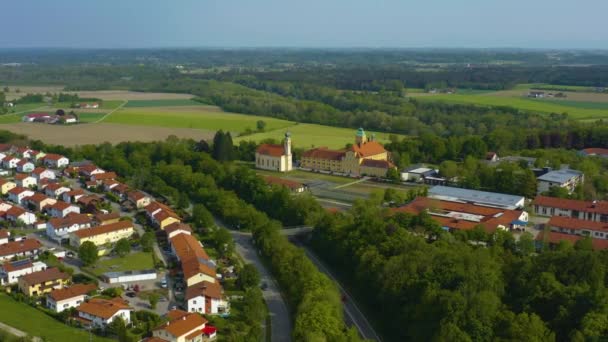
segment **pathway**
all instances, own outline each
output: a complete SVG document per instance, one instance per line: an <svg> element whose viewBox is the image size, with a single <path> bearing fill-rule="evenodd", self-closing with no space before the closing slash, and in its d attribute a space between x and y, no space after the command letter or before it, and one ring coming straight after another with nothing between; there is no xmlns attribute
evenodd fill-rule
<svg viewBox="0 0 608 342"><path fill-rule="evenodd" d="M0 330L6 331L6 332L19 338L25 338L29 335L28 334L20 330L10 326L1 322L0 323ZM41 342L42 340L38 337L33 337L30 339L34 342Z"/></svg>
<svg viewBox="0 0 608 342"><path fill-rule="evenodd" d="M91 123L98 123L104 120L109 116L123 107L128 103L128 100L125 100L124 102L113 110L109 112L99 119Z"/></svg>
<svg viewBox="0 0 608 342"><path fill-rule="evenodd" d="M345 187L346 187L363 182L367 181L370 178L366 177L362 177L362 178L352 182L340 185L337 186L332 189L339 189Z"/></svg>

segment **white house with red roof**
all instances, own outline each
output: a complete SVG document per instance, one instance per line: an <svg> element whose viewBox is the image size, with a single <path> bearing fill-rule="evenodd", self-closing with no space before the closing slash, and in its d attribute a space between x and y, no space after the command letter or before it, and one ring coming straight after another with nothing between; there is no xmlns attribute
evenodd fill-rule
<svg viewBox="0 0 608 342"><path fill-rule="evenodd" d="M63 218L73 213L76 214L80 214L80 208L77 206L61 201L57 201L56 203L48 206L45 209L52 217Z"/></svg>
<svg viewBox="0 0 608 342"><path fill-rule="evenodd" d="M290 133L286 132L283 144L282 145L274 144L263 144L258 147L255 154L256 168L261 169L283 172L287 172L292 170L293 166L291 148L291 140Z"/></svg>
<svg viewBox="0 0 608 342"><path fill-rule="evenodd" d="M61 289L57 289L52 291L46 295L46 306L51 310L58 313L71 308L76 308L88 299L88 294L98 289L95 284L73 284L75 285Z"/></svg>
<svg viewBox="0 0 608 342"><path fill-rule="evenodd" d="M2 160L2 164L3 168L8 169L15 169L20 160L19 158L12 156L7 156Z"/></svg>
<svg viewBox="0 0 608 342"><path fill-rule="evenodd" d="M105 173L105 170L102 169L98 167L94 164L85 164L87 165L79 166L78 169L78 173L82 176L89 178L93 175L96 174Z"/></svg>
<svg viewBox="0 0 608 342"><path fill-rule="evenodd" d="M38 167L31 171L32 176L38 180L39 181L43 179L55 179L56 177L55 173L51 170L47 169L43 167Z"/></svg>
<svg viewBox="0 0 608 342"><path fill-rule="evenodd" d="M167 313L168 322L159 326L153 330L153 337L144 340L150 342L179 342L208 341L216 338L217 329L209 325L207 320L199 314L186 312L181 310L172 310Z"/></svg>
<svg viewBox="0 0 608 342"><path fill-rule="evenodd" d="M131 321L131 314L133 310L128 304L128 302L120 298L107 299L97 298L93 298L87 302L85 302L76 308L79 320L86 325L91 325L97 327L104 328L116 318L119 317L128 325Z"/></svg>
<svg viewBox="0 0 608 342"><path fill-rule="evenodd" d="M24 199L24 206L32 208L39 212L43 212L44 208L57 202L57 200L49 197L41 193L38 192L33 195Z"/></svg>
<svg viewBox="0 0 608 342"><path fill-rule="evenodd" d="M47 223L46 230L46 234L49 238L60 241L60 240L68 238L70 233L77 231L81 229L86 229L91 228L93 224L92 219L85 214L71 214L64 218L56 218L50 219Z"/></svg>
<svg viewBox="0 0 608 342"><path fill-rule="evenodd" d="M35 192L33 190L26 188L17 186L8 192L9 197L8 195L9 200L17 204L23 204L23 200L27 197L33 196Z"/></svg>
<svg viewBox="0 0 608 342"><path fill-rule="evenodd" d="M67 203L76 203L78 199L86 195L85 191L82 189L74 189L74 190L63 192L61 196L62 200Z"/></svg>
<svg viewBox="0 0 608 342"><path fill-rule="evenodd" d="M228 312L228 302L223 297L223 290L220 283L204 281L188 287L186 291L186 298L188 312L196 312L202 314L219 314Z"/></svg>
<svg viewBox="0 0 608 342"><path fill-rule="evenodd" d="M46 154L42 159L43 164L48 167L57 169L60 168L68 166L70 160L66 157L58 154Z"/></svg>
<svg viewBox="0 0 608 342"><path fill-rule="evenodd" d="M28 173L34 170L35 166L34 163L26 159L23 159L19 161L16 166L18 172L27 173Z"/></svg>
<svg viewBox="0 0 608 342"><path fill-rule="evenodd" d="M15 258L28 257L38 255L42 246L42 244L36 239L26 238L21 240L9 242L0 246L0 261L9 260Z"/></svg>
<svg viewBox="0 0 608 342"><path fill-rule="evenodd" d="M37 180L33 177L27 174L17 174L14 179L15 179L16 185L20 187L27 188L35 187L37 184Z"/></svg>
<svg viewBox="0 0 608 342"><path fill-rule="evenodd" d="M33 122L37 120L49 120L52 118L53 114L47 113L31 113L23 116L22 119L23 122Z"/></svg>
<svg viewBox="0 0 608 342"><path fill-rule="evenodd" d="M45 187L44 191L46 195L52 198L59 198L63 193L68 192L71 190L71 189L62 185L58 183L50 183Z"/></svg>
<svg viewBox="0 0 608 342"><path fill-rule="evenodd" d="M27 225L33 225L37 220L36 215L22 208L17 206L13 206L13 207L9 209L6 213L6 218L7 220L15 223L22 222Z"/></svg>
<svg viewBox="0 0 608 342"><path fill-rule="evenodd" d="M28 147L17 147L15 151L17 155L18 155L22 158L26 158L27 159L31 158L31 153L35 151L32 150Z"/></svg>
<svg viewBox="0 0 608 342"><path fill-rule="evenodd" d="M12 284L16 284L21 276L44 270L47 268L47 265L42 262L33 262L28 259L23 260L11 261L6 262L0 266L0 285L4 286Z"/></svg>

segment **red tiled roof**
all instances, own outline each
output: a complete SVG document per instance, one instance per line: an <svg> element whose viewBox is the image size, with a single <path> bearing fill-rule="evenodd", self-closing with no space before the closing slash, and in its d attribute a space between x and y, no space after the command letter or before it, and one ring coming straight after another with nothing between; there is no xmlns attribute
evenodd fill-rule
<svg viewBox="0 0 608 342"><path fill-rule="evenodd" d="M26 211L26 210L20 207L14 206L12 207L6 211L6 214L9 216L18 217L27 212Z"/></svg>
<svg viewBox="0 0 608 342"><path fill-rule="evenodd" d="M166 234L169 234L175 231L183 230L188 232L192 232L190 225L179 222L174 222L165 227L165 229L164 230Z"/></svg>
<svg viewBox="0 0 608 342"><path fill-rule="evenodd" d="M383 146L379 143L375 141L368 141L367 143L359 145L360 144L354 144L350 149L359 156L364 158L370 156L381 154L386 152Z"/></svg>
<svg viewBox="0 0 608 342"><path fill-rule="evenodd" d="M172 310L166 314L171 319L168 323L161 325L153 330L164 330L176 337L181 337L195 329L202 329L207 322L205 318L198 314L194 313L189 313L179 310ZM173 311L181 311L176 313L172 312Z"/></svg>
<svg viewBox="0 0 608 342"><path fill-rule="evenodd" d="M57 161L62 158L66 158L64 156L57 154L46 154L44 157L45 160L50 160Z"/></svg>
<svg viewBox="0 0 608 342"><path fill-rule="evenodd" d="M257 153L264 155L272 156L275 157L279 157L285 154L285 151L283 145L271 144L262 144L256 149Z"/></svg>
<svg viewBox="0 0 608 342"><path fill-rule="evenodd" d="M172 237L170 241L176 254L181 261L194 257L198 258L209 259L209 257L202 247L197 239L191 235L182 233Z"/></svg>
<svg viewBox="0 0 608 342"><path fill-rule="evenodd" d="M132 191L127 194L128 198L134 201L138 201L146 197L147 197L147 195L141 191L137 190L133 191Z"/></svg>
<svg viewBox="0 0 608 342"><path fill-rule="evenodd" d="M223 290L220 284L216 282L203 281L194 285L190 286L186 289L186 301L199 296L214 298L217 299L221 299Z"/></svg>
<svg viewBox="0 0 608 342"><path fill-rule="evenodd" d="M367 167L378 168L387 169L395 167L395 165L390 162L386 160L363 159L361 166Z"/></svg>
<svg viewBox="0 0 608 342"><path fill-rule="evenodd" d="M75 231L74 234L80 238L84 238L107 233L131 228L134 229L134 225L131 221L125 220L126 221L121 221L92 228Z"/></svg>
<svg viewBox="0 0 608 342"><path fill-rule="evenodd" d="M558 216L554 216L550 218L547 224L550 226L560 228L578 230L582 229L608 232L608 223L604 223L600 222L583 220L578 219L569 217Z"/></svg>
<svg viewBox="0 0 608 342"><path fill-rule="evenodd" d="M32 172L32 174L36 175L40 175L41 174L48 169L41 167L36 167Z"/></svg>
<svg viewBox="0 0 608 342"><path fill-rule="evenodd" d="M532 203L533 205L537 205L546 207L550 207L568 210L574 210L582 212L588 212L604 214L608 214L608 202L604 201L596 201L595 203L591 201L584 201L544 196L537 196Z"/></svg>
<svg viewBox="0 0 608 342"><path fill-rule="evenodd" d="M18 181L19 180L25 180L23 179L27 178L31 176L27 174L22 174L24 173L15 175L14 179Z"/></svg>
<svg viewBox="0 0 608 342"><path fill-rule="evenodd" d="M24 200L32 203L36 203L38 204L46 200L50 199L49 197L41 193L36 192L34 195L24 198Z"/></svg>
<svg viewBox="0 0 608 342"><path fill-rule="evenodd" d="M114 172L106 172L104 173L100 173L92 175L92 179L93 177L96 181L108 179L113 179L117 178L117 174Z"/></svg>
<svg viewBox="0 0 608 342"><path fill-rule="evenodd" d="M66 202L62 201L57 201L56 203L52 204L47 207L49 209L53 209L57 210L62 211L72 206L72 205Z"/></svg>
<svg viewBox="0 0 608 342"><path fill-rule="evenodd" d="M71 213L64 218L54 218L48 221L48 225L49 224L56 229L70 226L75 224L82 225L90 224L92 222L88 215L82 214Z"/></svg>
<svg viewBox="0 0 608 342"><path fill-rule="evenodd" d="M23 276L21 278L24 282L30 286L33 285L43 283L54 280L60 280L58 279L66 280L70 278L69 274L62 272L57 268L49 268L44 270L36 272L31 273Z"/></svg>
<svg viewBox="0 0 608 342"><path fill-rule="evenodd" d="M29 189L18 186L14 188L10 190L9 189L9 193L16 195L18 195L22 193L23 192L28 191L32 191Z"/></svg>
<svg viewBox="0 0 608 342"><path fill-rule="evenodd" d="M326 147L320 147L318 148L312 149L304 152L302 155L303 158L321 159L330 160L340 160L344 157L346 152L342 150L331 150Z"/></svg>
<svg viewBox="0 0 608 342"><path fill-rule="evenodd" d="M89 301L82 304L77 308L78 311L90 314L91 315L105 319L108 319L116 314L120 310L132 309L128 306L128 302L125 301L120 298L106 299L94 298Z"/></svg>
<svg viewBox="0 0 608 342"><path fill-rule="evenodd" d="M29 268L33 266L32 262L28 260L27 261L19 260L20 261L16 261L12 262L10 261L3 263L2 267L5 271L6 272L11 272L15 271Z"/></svg>
<svg viewBox="0 0 608 342"><path fill-rule="evenodd" d="M70 189L64 186L59 183L51 183L47 185L45 189L45 190L49 189L47 190L55 191L61 188L65 188Z"/></svg>
<svg viewBox="0 0 608 342"><path fill-rule="evenodd" d="M9 238L10 236L10 231L6 229L0 229L0 239L2 239Z"/></svg>
<svg viewBox="0 0 608 342"><path fill-rule="evenodd" d="M215 279L216 275L216 270L212 266L208 264L203 262L197 258L190 257L189 259L182 259L181 265L185 280L201 273L209 276Z"/></svg>
<svg viewBox="0 0 608 342"><path fill-rule="evenodd" d="M552 244L558 244L562 241L568 241L573 244L582 239L586 237L581 236L555 232L547 232L541 231L537 236L535 240L540 241L546 242ZM591 238L592 245L594 250L601 250L608 249L608 240L604 239Z"/></svg>
<svg viewBox="0 0 608 342"><path fill-rule="evenodd" d="M90 292L97 289L97 286L94 284L76 284L67 288L59 289L52 291L47 295L51 298L56 302L75 297L85 295Z"/></svg>
<svg viewBox="0 0 608 342"><path fill-rule="evenodd" d="M272 176L265 176L264 179L268 184L275 185L283 186L293 190L295 190L303 187L303 184L298 182Z"/></svg>
<svg viewBox="0 0 608 342"><path fill-rule="evenodd" d="M582 150L589 155L603 155L608 156L608 149L604 148L587 148Z"/></svg>

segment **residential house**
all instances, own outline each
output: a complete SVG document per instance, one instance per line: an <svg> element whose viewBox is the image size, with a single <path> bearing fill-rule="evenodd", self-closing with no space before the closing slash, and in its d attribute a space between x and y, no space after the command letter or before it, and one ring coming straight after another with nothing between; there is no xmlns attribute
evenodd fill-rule
<svg viewBox="0 0 608 342"><path fill-rule="evenodd" d="M65 310L78 307L88 299L88 294L97 290L97 286L94 284L74 284L72 286L51 291L46 296L46 307L54 312L59 313Z"/></svg>
<svg viewBox="0 0 608 342"><path fill-rule="evenodd" d="M147 216L152 223L154 225L162 229L171 224L175 222L181 222L181 220L177 214L173 210L167 206L157 201L153 201L147 206L145 208Z"/></svg>
<svg viewBox="0 0 608 342"><path fill-rule="evenodd" d="M134 206L138 209L141 209L147 206L151 203L151 197L141 191L138 190L127 192L127 196L128 200L132 202Z"/></svg>
<svg viewBox="0 0 608 342"><path fill-rule="evenodd" d="M30 212L29 212L22 208L17 206L13 206L13 207L9 209L6 213L6 219L16 224L20 222L26 225L33 225L37 220L36 215Z"/></svg>
<svg viewBox="0 0 608 342"><path fill-rule="evenodd" d="M56 177L55 173L51 170L42 167L38 167L33 170L32 171L32 176L38 181L40 181L44 179L55 179Z"/></svg>
<svg viewBox="0 0 608 342"><path fill-rule="evenodd" d="M306 185L302 184L302 183L281 178L272 176L265 176L264 179L268 185L275 185L280 187L284 187L294 193L302 193L307 189Z"/></svg>
<svg viewBox="0 0 608 342"><path fill-rule="evenodd" d="M49 197L41 193L36 193L32 196L24 198L24 206L28 207L38 212L41 212L48 206L55 204L57 200Z"/></svg>
<svg viewBox="0 0 608 342"><path fill-rule="evenodd" d="M485 158L486 161L489 162L497 162L501 159L497 156L499 155L495 152L487 152Z"/></svg>
<svg viewBox="0 0 608 342"><path fill-rule="evenodd" d="M98 174L105 173L105 170L102 169L93 164L87 164L78 167L78 173L82 176L89 178L93 175Z"/></svg>
<svg viewBox="0 0 608 342"><path fill-rule="evenodd" d="M90 180L96 182L99 186L102 182L102 181L110 179L116 179L117 177L116 173L114 172L103 172L105 173L101 173L93 174L90 178Z"/></svg>
<svg viewBox="0 0 608 342"><path fill-rule="evenodd" d="M537 178L537 194L541 194L548 191L553 187L558 187L565 188L570 194L575 190L576 186L584 182L584 174L580 171L569 169L563 169L559 170L550 171L538 177Z"/></svg>
<svg viewBox="0 0 608 342"><path fill-rule="evenodd" d="M34 161L35 163L39 163L46 155L47 154L41 151L31 151L30 154L30 159Z"/></svg>
<svg viewBox="0 0 608 342"><path fill-rule="evenodd" d="M114 320L115 318L120 317L126 324L130 324L131 320L131 314L133 310L128 304L128 302L120 298L107 299L97 298L93 298L81 304L76 309L78 313L78 319L86 325L90 325L95 327L104 328Z"/></svg>
<svg viewBox="0 0 608 342"><path fill-rule="evenodd" d="M71 189L68 187L64 186L59 183L49 183L44 189L45 194L50 197L53 198L60 198L61 195L65 192L69 192Z"/></svg>
<svg viewBox="0 0 608 342"><path fill-rule="evenodd" d="M181 264L182 270L187 286L191 286L204 281L215 282L217 277L215 264L212 262L200 243L196 238L189 234L182 234L184 233L176 235L170 239L171 249L173 253Z"/></svg>
<svg viewBox="0 0 608 342"><path fill-rule="evenodd" d="M97 187L98 186L97 182L93 181L86 181L85 184L85 188L88 189L93 189Z"/></svg>
<svg viewBox="0 0 608 342"><path fill-rule="evenodd" d="M2 160L2 164L3 168L8 169L15 169L20 160L20 159L13 156L7 156Z"/></svg>
<svg viewBox="0 0 608 342"><path fill-rule="evenodd" d="M167 313L169 321L154 329L152 333L153 337L146 340L148 342L198 342L207 341L215 339L217 330L215 327L208 325L208 321L200 315L195 313L190 313L180 310L172 310Z"/></svg>
<svg viewBox="0 0 608 342"><path fill-rule="evenodd" d="M21 276L22 276L47 269L47 265L39 261L33 262L27 258L22 260L12 261L8 261L1 265L0 266L0 285L4 286L14 284L16 284Z"/></svg>
<svg viewBox="0 0 608 342"><path fill-rule="evenodd" d="M126 184L120 183L110 188L110 192L122 200L126 199L127 195L130 190L130 189Z"/></svg>
<svg viewBox="0 0 608 342"><path fill-rule="evenodd" d="M82 196L80 197L76 200L76 204L80 206L83 210L85 212L92 213L96 213L98 210L98 205L99 205L104 202L104 198L100 196L95 194L91 194L91 195Z"/></svg>
<svg viewBox="0 0 608 342"><path fill-rule="evenodd" d="M43 164L48 167L56 169L62 168L68 166L70 160L66 157L58 154L46 154L42 159Z"/></svg>
<svg viewBox="0 0 608 342"><path fill-rule="evenodd" d="M23 276L18 279L18 286L20 291L27 296L39 296L50 292L57 289L61 289L68 285L70 278L69 274L62 272L57 268L49 268L36 272L31 273Z"/></svg>
<svg viewBox="0 0 608 342"><path fill-rule="evenodd" d="M170 239L179 234L186 234L191 235L192 231L190 225L179 222L175 222L165 227L164 231L166 234L168 239Z"/></svg>
<svg viewBox="0 0 608 342"><path fill-rule="evenodd" d="M25 188L32 188L36 186L37 186L37 179L27 174L23 174L19 174L15 175L15 181L17 186Z"/></svg>
<svg viewBox="0 0 608 342"><path fill-rule="evenodd" d="M69 234L82 229L86 229L92 227L92 220L88 215L84 214L71 214L64 218L56 218L50 219L47 223L46 231L46 235L50 238L59 241L69 238Z"/></svg>
<svg viewBox="0 0 608 342"><path fill-rule="evenodd" d="M9 242L0 246L0 261L9 260L16 257L28 257L37 256L40 252L42 245L37 239L27 238L16 241Z"/></svg>
<svg viewBox="0 0 608 342"><path fill-rule="evenodd" d="M544 196L537 196L532 203L535 214L539 216L564 216L585 220L599 222L608 223L608 201L585 201L566 199Z"/></svg>
<svg viewBox="0 0 608 342"><path fill-rule="evenodd" d="M545 92L541 91L529 91L528 93L528 97L535 98L544 98L545 96Z"/></svg>
<svg viewBox="0 0 608 342"><path fill-rule="evenodd" d="M17 204L23 204L23 200L27 197L29 197L35 194L35 192L27 188L17 186L8 192L9 196L8 199Z"/></svg>
<svg viewBox="0 0 608 342"><path fill-rule="evenodd" d="M120 213L116 212L112 212L107 214L99 213L95 215L94 214L94 219L97 224L100 225L105 225L114 223L119 222L120 218Z"/></svg>
<svg viewBox="0 0 608 342"><path fill-rule="evenodd" d="M6 195L8 192L16 187L17 187L16 183L12 182L2 178L0 178L0 192L2 195Z"/></svg>
<svg viewBox="0 0 608 342"><path fill-rule="evenodd" d="M82 189L74 189L76 190L72 190L65 192L64 191L61 195L62 200L67 203L76 203L79 198L85 196L86 194L84 190Z"/></svg>
<svg viewBox="0 0 608 342"><path fill-rule="evenodd" d="M46 211L53 217L58 218L63 218L67 216L72 213L80 214L80 209L78 206L74 205L61 201L57 201L57 202L53 204L46 207Z"/></svg>
<svg viewBox="0 0 608 342"><path fill-rule="evenodd" d="M221 286L218 282L211 282L203 281L187 288L185 297L188 311L191 312L196 312L202 314L220 314L228 312L228 303L223 297L223 290Z"/></svg>
<svg viewBox="0 0 608 342"><path fill-rule="evenodd" d="M70 241L71 245L78 247L87 240L97 245L102 245L114 243L123 238L127 239L133 235L135 231L133 223L131 221L125 220L84 230L80 230L73 232L70 236Z"/></svg>
<svg viewBox="0 0 608 342"><path fill-rule="evenodd" d="M28 173L33 171L35 167L34 163L31 162L31 161L24 159L23 159L19 161L16 166L17 171L23 173Z"/></svg>
<svg viewBox="0 0 608 342"><path fill-rule="evenodd" d="M103 190L106 192L110 192L111 190L112 189L122 183L112 179L108 179L103 181L102 182Z"/></svg>
<svg viewBox="0 0 608 342"><path fill-rule="evenodd" d="M28 147L19 147L15 149L15 152L18 156L22 158L29 159L31 158L31 153L35 151L32 150Z"/></svg>
<svg viewBox="0 0 608 342"><path fill-rule="evenodd" d="M479 226L483 227L487 233L493 233L499 230L520 230L525 229L529 219L528 213L524 211L489 207L475 204L446 201L427 197L418 197L413 201L399 208L393 210L393 212L403 212L415 215L425 212L445 230L471 230Z"/></svg>

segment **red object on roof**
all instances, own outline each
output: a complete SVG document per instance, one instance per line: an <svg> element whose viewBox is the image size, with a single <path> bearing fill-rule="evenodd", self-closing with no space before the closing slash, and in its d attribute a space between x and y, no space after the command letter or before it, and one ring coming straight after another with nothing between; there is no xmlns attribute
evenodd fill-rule
<svg viewBox="0 0 608 342"><path fill-rule="evenodd" d="M285 154L285 151L283 146L282 145L272 144L261 144L257 149L257 153L264 155L267 155L275 157L279 157Z"/></svg>

